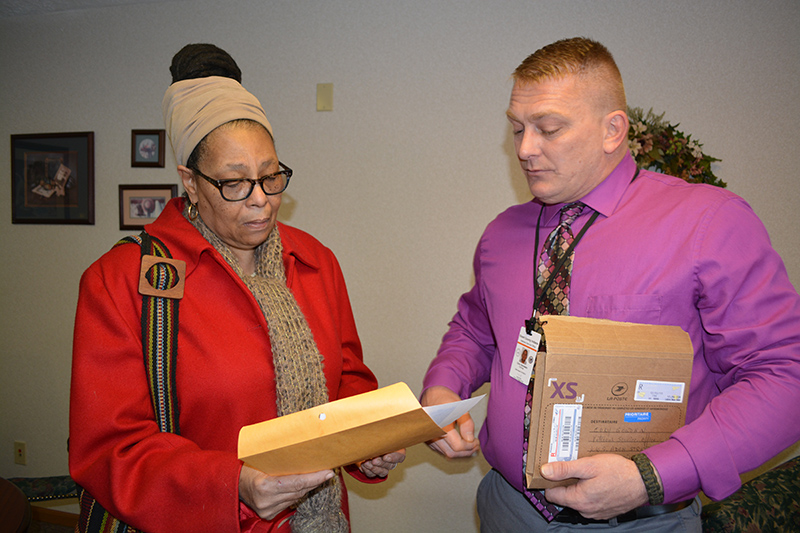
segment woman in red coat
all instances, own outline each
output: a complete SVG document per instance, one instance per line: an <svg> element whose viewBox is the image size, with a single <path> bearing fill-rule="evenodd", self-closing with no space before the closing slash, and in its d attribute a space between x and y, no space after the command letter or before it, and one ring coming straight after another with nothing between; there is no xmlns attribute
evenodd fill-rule
<svg viewBox="0 0 800 533"><path fill-rule="evenodd" d="M141 297L138 292L140 250L132 244L117 246L92 265L82 276L75 328L70 414L70 474L111 514L135 528L149 532L210 531L348 531L346 492L341 477L329 470L307 474L273 477L243 465L236 455L240 427L374 389L377 380L365 365L342 273L332 252L306 233L275 221L283 193L292 171L277 159L270 125L258 100L241 86L239 69L227 53L211 45L188 45L172 59L173 82L163 101L165 120L186 195L172 200L146 232L162 241L176 258L186 262L184 298L180 302L176 387L180 412L180 435L158 431L142 358ZM402 450L346 468L355 477L365 481L382 479L406 456Z"/></svg>

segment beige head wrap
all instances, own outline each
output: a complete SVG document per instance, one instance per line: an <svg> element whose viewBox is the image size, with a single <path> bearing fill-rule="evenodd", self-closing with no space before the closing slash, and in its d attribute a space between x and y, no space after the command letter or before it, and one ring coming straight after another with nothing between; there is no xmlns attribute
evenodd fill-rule
<svg viewBox="0 0 800 533"><path fill-rule="evenodd" d="M226 77L213 76L201 78L184 80L173 83L167 90L162 101L162 110L168 135L178 164L185 165L193 150L206 135L224 123L240 119L248 119L262 124L272 136L272 128L258 99L235 80Z"/></svg>

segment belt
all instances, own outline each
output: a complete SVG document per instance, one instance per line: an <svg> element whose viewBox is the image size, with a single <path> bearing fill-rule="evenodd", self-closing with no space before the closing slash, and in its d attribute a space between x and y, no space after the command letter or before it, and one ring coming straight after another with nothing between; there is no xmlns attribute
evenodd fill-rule
<svg viewBox="0 0 800 533"><path fill-rule="evenodd" d="M554 522L574 524L593 524L608 523L615 520L617 524L655 516L671 513L685 508L692 504L694 499L684 501L672 504L639 507L609 520L598 520L585 518L576 510L566 507L554 517Z"/></svg>

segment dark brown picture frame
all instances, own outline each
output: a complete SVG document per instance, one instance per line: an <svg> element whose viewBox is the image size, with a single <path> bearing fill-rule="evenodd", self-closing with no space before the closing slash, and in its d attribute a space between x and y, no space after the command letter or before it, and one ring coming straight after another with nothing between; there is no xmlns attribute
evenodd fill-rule
<svg viewBox="0 0 800 533"><path fill-rule="evenodd" d="M69 132L67 133L25 134L11 135L12 220L12 224L94 224L94 132Z"/></svg>
<svg viewBox="0 0 800 533"><path fill-rule="evenodd" d="M145 225L154 221L158 216L171 198L177 196L178 188L176 184L157 184L153 185L119 185L119 214L120 230L142 230Z"/></svg>
<svg viewBox="0 0 800 533"><path fill-rule="evenodd" d="M165 130L132 130L131 135L131 167L154 167L163 168L165 165Z"/></svg>

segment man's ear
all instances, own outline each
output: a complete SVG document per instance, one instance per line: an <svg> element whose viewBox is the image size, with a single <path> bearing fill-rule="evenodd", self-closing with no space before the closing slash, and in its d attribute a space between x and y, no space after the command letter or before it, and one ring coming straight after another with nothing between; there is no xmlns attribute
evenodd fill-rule
<svg viewBox="0 0 800 533"><path fill-rule="evenodd" d="M185 190L191 203L196 204L198 200L198 198L195 175L189 168L183 165L179 165L177 169Z"/></svg>
<svg viewBox="0 0 800 533"><path fill-rule="evenodd" d="M610 154L618 150L620 146L627 147L629 124L629 120L625 111L621 110L617 110L608 114L605 118L605 135L603 145L605 153Z"/></svg>

